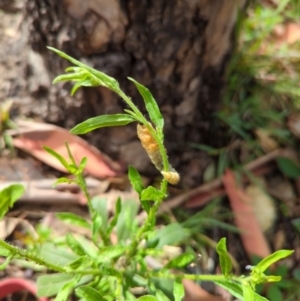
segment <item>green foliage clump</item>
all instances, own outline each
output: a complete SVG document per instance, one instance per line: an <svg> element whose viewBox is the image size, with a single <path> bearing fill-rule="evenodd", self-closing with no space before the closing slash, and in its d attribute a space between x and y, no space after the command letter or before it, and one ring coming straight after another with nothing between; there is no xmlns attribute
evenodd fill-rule
<svg viewBox="0 0 300 301"><path fill-rule="evenodd" d="M179 255L165 263L151 269L148 265L149 257L154 258L159 257L163 252L162 247L167 244L178 243L186 237L186 230L179 224L174 223L162 230L156 230L156 214L161 204L166 197L168 181L175 184L179 176L169 163L163 141L163 131L164 121L156 102L148 89L131 78L143 98L151 121L148 121L131 100L120 88L116 80L75 60L59 50L48 48L76 65L67 69L68 73L57 77L53 82L66 81L75 82L72 93L82 86L103 86L115 92L126 102L130 109L125 109L123 114L105 115L92 118L74 127L71 132L75 134L82 134L102 127L113 126L122 126L132 122L142 125L146 135L140 139L149 155L160 161L157 167L163 176L160 188L151 186L145 187L137 170L131 166L128 175L132 185L139 195L141 205L148 215L142 225L138 225L135 218L139 206L133 202L122 203L120 197L116 203L115 214L110 220L107 213L105 200L95 198L91 199L87 190L83 173L88 158L84 158L78 165L66 144L69 154L68 160L45 146L45 150L57 158L74 177L73 179L61 178L56 182L75 182L85 194L90 214L90 221L69 212L56 214L58 218L67 223L87 229L91 232L91 242L82 235L68 234L58 242L44 243L39 250L24 250L0 240L0 255L8 258L0 268L4 269L13 259L24 259L44 267L54 273L42 275L38 279L38 296L56 296L55 301L65 301L73 292L80 300L89 301L133 300L148 301L165 301L170 300L181 301L184 295L183 279L211 281L224 288L240 300L249 301L256 300L260 301L268 300L255 292L255 286L261 283L280 281L281 276L265 275L266 269L275 262L292 254L291 250L280 250L265 258L252 268L248 276L237 276L233 274L231 260L226 247L226 238L221 239L216 248L219 256L222 275L192 275L184 273L183 268L195 261L195 254L190 251ZM22 185L15 185L4 189L0 195L1 204L0 217L4 216L23 191ZM114 244L110 238L114 230L119 240ZM179 269L179 273L173 273L171 269ZM168 281L167 289L161 286ZM142 288L137 294L135 288Z"/></svg>

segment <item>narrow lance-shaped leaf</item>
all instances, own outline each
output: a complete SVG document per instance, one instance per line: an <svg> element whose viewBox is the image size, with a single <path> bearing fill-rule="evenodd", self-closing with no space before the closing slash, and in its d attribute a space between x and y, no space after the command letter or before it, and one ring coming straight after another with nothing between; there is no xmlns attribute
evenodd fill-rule
<svg viewBox="0 0 300 301"><path fill-rule="evenodd" d="M139 173L134 167L130 166L129 165L128 176L132 186L137 193L138 191L138 195L139 193L140 195L144 188L142 181L142 179Z"/></svg>
<svg viewBox="0 0 300 301"><path fill-rule="evenodd" d="M67 170L69 169L69 165L67 161L62 156L52 149L46 146L43 146L43 147L45 150L46 151L51 155L57 159Z"/></svg>
<svg viewBox="0 0 300 301"><path fill-rule="evenodd" d="M159 301L170 301L170 300L161 290L157 289L156 292L156 296L158 300Z"/></svg>
<svg viewBox="0 0 300 301"><path fill-rule="evenodd" d="M78 288L75 291L78 296L79 297L84 301L107 301L107 299L103 298L101 294L96 290L93 288L89 286L82 286Z"/></svg>
<svg viewBox="0 0 300 301"><path fill-rule="evenodd" d="M175 282L174 280L174 285L173 292L175 301L181 301L183 298L185 294L184 291L184 287L181 281L180 280L176 280Z"/></svg>
<svg viewBox="0 0 300 301"><path fill-rule="evenodd" d="M117 126L122 126L130 123L136 121L131 115L127 114L116 114L112 115L103 115L91 118L77 125L69 131L73 134L84 134L89 132L98 128Z"/></svg>
<svg viewBox="0 0 300 301"><path fill-rule="evenodd" d="M116 225L117 223L122 209L122 205L120 197L117 200L115 208L115 213L109 225L107 232L110 233L111 233L111 232Z"/></svg>
<svg viewBox="0 0 300 301"><path fill-rule="evenodd" d="M217 280L213 281L219 286L225 289L229 292L235 297L240 300L242 300L244 301L243 293L243 289L242 284L228 280L216 281ZM269 301L269 300L261 296L254 292L253 292L255 300L256 301Z"/></svg>
<svg viewBox="0 0 300 301"><path fill-rule="evenodd" d="M56 294L61 290L63 286L70 282L75 277L72 275L68 274L56 273L58 274L43 275L38 277L37 282L37 294L40 298L41 296L45 297L50 297Z"/></svg>
<svg viewBox="0 0 300 301"><path fill-rule="evenodd" d="M216 250L219 256L220 264L222 272L225 276L227 276L231 273L232 267L231 259L230 258L227 251L226 242L226 238L222 238L218 243L216 247Z"/></svg>
<svg viewBox="0 0 300 301"><path fill-rule="evenodd" d="M88 66L73 58L69 56L65 53L55 48L51 47L46 47L50 50L51 50L56 53L60 56L66 59L75 65L80 67L88 71L99 79L103 82L103 86L106 86L114 91L118 92L120 88L118 82L113 78L93 68Z"/></svg>
<svg viewBox="0 0 300 301"><path fill-rule="evenodd" d="M148 112L150 118L156 127L161 131L163 128L164 124L164 120L157 104L154 98L148 89L144 86L136 81L132 78L128 77L129 80L133 82L138 90L142 96L144 100L146 108Z"/></svg>
<svg viewBox="0 0 300 301"><path fill-rule="evenodd" d="M191 263L195 260L195 254L191 253L183 253L185 254L180 254L180 255L176 257L171 260L166 264L165 268L183 268L190 264Z"/></svg>
<svg viewBox="0 0 300 301"><path fill-rule="evenodd" d="M86 219L82 218L82 217L70 212L59 212L61 213L56 213L56 217L65 222L69 224L71 224L79 226L90 229L91 227L91 226L87 221Z"/></svg>
<svg viewBox="0 0 300 301"><path fill-rule="evenodd" d="M151 295L145 295L141 297L136 300L143 301L157 301L159 300L155 297Z"/></svg>
<svg viewBox="0 0 300 301"><path fill-rule="evenodd" d="M68 233L66 237L66 241L68 245L74 253L81 256L86 255L86 253L84 249L81 245L75 238L72 234Z"/></svg>
<svg viewBox="0 0 300 301"><path fill-rule="evenodd" d="M139 173L134 167L130 166L129 165L128 176L132 186L137 193L138 191L138 193L140 196L144 188L142 181L142 179ZM150 210L150 206L149 202L145 201L144 200L141 204L144 210L145 210L148 214Z"/></svg>
<svg viewBox="0 0 300 301"><path fill-rule="evenodd" d="M261 272L263 272L270 266L274 263L278 261L291 255L294 251L292 250L279 250L266 257L262 260L254 267L252 271L257 270L258 270Z"/></svg>
<svg viewBox="0 0 300 301"><path fill-rule="evenodd" d="M255 299L253 298L255 298L253 289L251 287L248 283L243 283L242 286L243 291L243 295L244 301L255 301Z"/></svg>
<svg viewBox="0 0 300 301"><path fill-rule="evenodd" d="M64 285L61 289L56 296L55 300L53 301L67 301L68 298L74 288L79 281L81 276L76 276L78 277L75 277L69 282Z"/></svg>

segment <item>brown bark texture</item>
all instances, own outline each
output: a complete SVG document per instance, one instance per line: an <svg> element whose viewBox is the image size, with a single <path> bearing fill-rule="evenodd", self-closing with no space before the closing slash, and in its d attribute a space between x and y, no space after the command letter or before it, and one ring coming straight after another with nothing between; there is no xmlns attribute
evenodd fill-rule
<svg viewBox="0 0 300 301"><path fill-rule="evenodd" d="M91 0L87 1L75 0L28 0L26 6L26 19L30 49L28 57L28 77L35 83L31 90L38 100L33 106L32 115L37 115L48 121L69 128L86 119L97 115L121 112L125 105L111 92L104 88L81 89L74 98L68 95L70 84L60 84L53 87L50 83L55 76L61 73L69 64L46 49L47 45L55 47L84 62L116 78L125 92L145 111L142 100L132 83L127 80L127 76L132 77L150 89L158 103L165 118L165 141L171 163L182 175L182 186L189 187L197 185L201 180L202 173L208 163L206 155L192 148L188 143L205 143L212 144L219 134L214 132L213 113L218 109L224 84L224 76L234 43L234 31L237 15L245 1L233 0L176 0L172 1L162 0L157 1L135 0ZM154 173L154 169L137 139L135 124L124 127L102 129L88 135L87 139L104 152L116 159L133 165L142 172Z"/></svg>

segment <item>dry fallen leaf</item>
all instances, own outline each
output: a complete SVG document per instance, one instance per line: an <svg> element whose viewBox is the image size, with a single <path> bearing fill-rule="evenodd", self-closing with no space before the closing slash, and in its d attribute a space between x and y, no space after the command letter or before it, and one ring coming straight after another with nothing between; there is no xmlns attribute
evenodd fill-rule
<svg viewBox="0 0 300 301"><path fill-rule="evenodd" d="M15 136L13 139L14 146L27 152L46 164L54 168L63 172L67 172L66 170L58 160L46 152L43 148L44 145L51 148L65 158L69 158L65 143L68 143L72 154L77 164L78 162L79 164L83 157L87 157L88 159L85 171L91 175L98 178L112 177L122 173L122 169L121 165L113 161L107 156L102 153L96 148L88 143L80 137L71 134L65 129L49 124L32 122L30 121L19 121L18 124L20 126L18 130L9 132Z"/></svg>
<svg viewBox="0 0 300 301"><path fill-rule="evenodd" d="M249 256L256 255L263 258L269 255L271 251L266 239L261 229L254 213L253 208L250 204L252 200L245 193L242 188L238 188L233 172L231 170L227 169L223 177L223 181L230 203L235 215L235 222L238 227L241 231L240 235L244 246Z"/></svg>
<svg viewBox="0 0 300 301"><path fill-rule="evenodd" d="M261 229L265 232L266 232L271 229L274 224L276 217L276 210L274 202L271 197L267 194L258 186L254 184L249 184L245 190L246 195L250 198L251 202L249 203L252 207L258 223Z"/></svg>
<svg viewBox="0 0 300 301"><path fill-rule="evenodd" d="M286 43L288 44L292 44L300 40L300 23L298 22L289 22L289 23L278 25L275 28L274 32L276 36L276 44L280 46L281 45Z"/></svg>

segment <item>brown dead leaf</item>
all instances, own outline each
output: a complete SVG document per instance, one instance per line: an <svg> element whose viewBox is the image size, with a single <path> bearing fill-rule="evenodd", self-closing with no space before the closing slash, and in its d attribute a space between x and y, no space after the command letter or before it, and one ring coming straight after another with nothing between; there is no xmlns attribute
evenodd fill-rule
<svg viewBox="0 0 300 301"><path fill-rule="evenodd" d="M288 44L292 44L300 40L300 22L288 22L290 23L282 24L277 26L274 31L276 38L276 44L281 45L286 43Z"/></svg>
<svg viewBox="0 0 300 301"><path fill-rule="evenodd" d="M254 213L258 223L263 232L266 232L272 228L274 224L276 217L276 210L274 202L272 198L262 190L262 188L254 184L251 184L246 187L245 192L251 201L249 204L253 209L253 213Z"/></svg>
<svg viewBox="0 0 300 301"><path fill-rule="evenodd" d="M37 234L33 226L26 220L21 217L17 218L13 217L4 217L0 222L0 239L5 239L12 234L15 229L20 224L25 231L29 235L34 238L37 238Z"/></svg>
<svg viewBox="0 0 300 301"><path fill-rule="evenodd" d="M182 281L185 289L185 294L184 301L224 301L224 299L223 298L219 296L215 296L209 293L199 286L199 285L192 281L187 279L183 279Z"/></svg>
<svg viewBox="0 0 300 301"><path fill-rule="evenodd" d="M46 152L43 148L44 145L51 148L62 156L67 159L69 156L65 144L67 142L77 164L79 164L83 157L87 157L88 159L85 171L91 175L98 178L102 178L115 176L121 173L122 171L120 164L114 162L107 156L102 153L96 148L77 136L71 134L65 129L49 124L24 121L19 121L18 124L20 127L18 130L9 132L15 136L13 139L14 146L27 152L46 164L54 168L63 172L67 172L66 170L58 160Z"/></svg>
<svg viewBox="0 0 300 301"><path fill-rule="evenodd" d="M237 184L233 173L231 170L227 169L223 177L223 183L229 199L232 208L235 214L235 222L241 231L241 238L244 246L249 256L254 255L264 258L270 254L270 248L259 224L253 211L253 207L250 205L251 199L245 193L242 189L237 187Z"/></svg>

